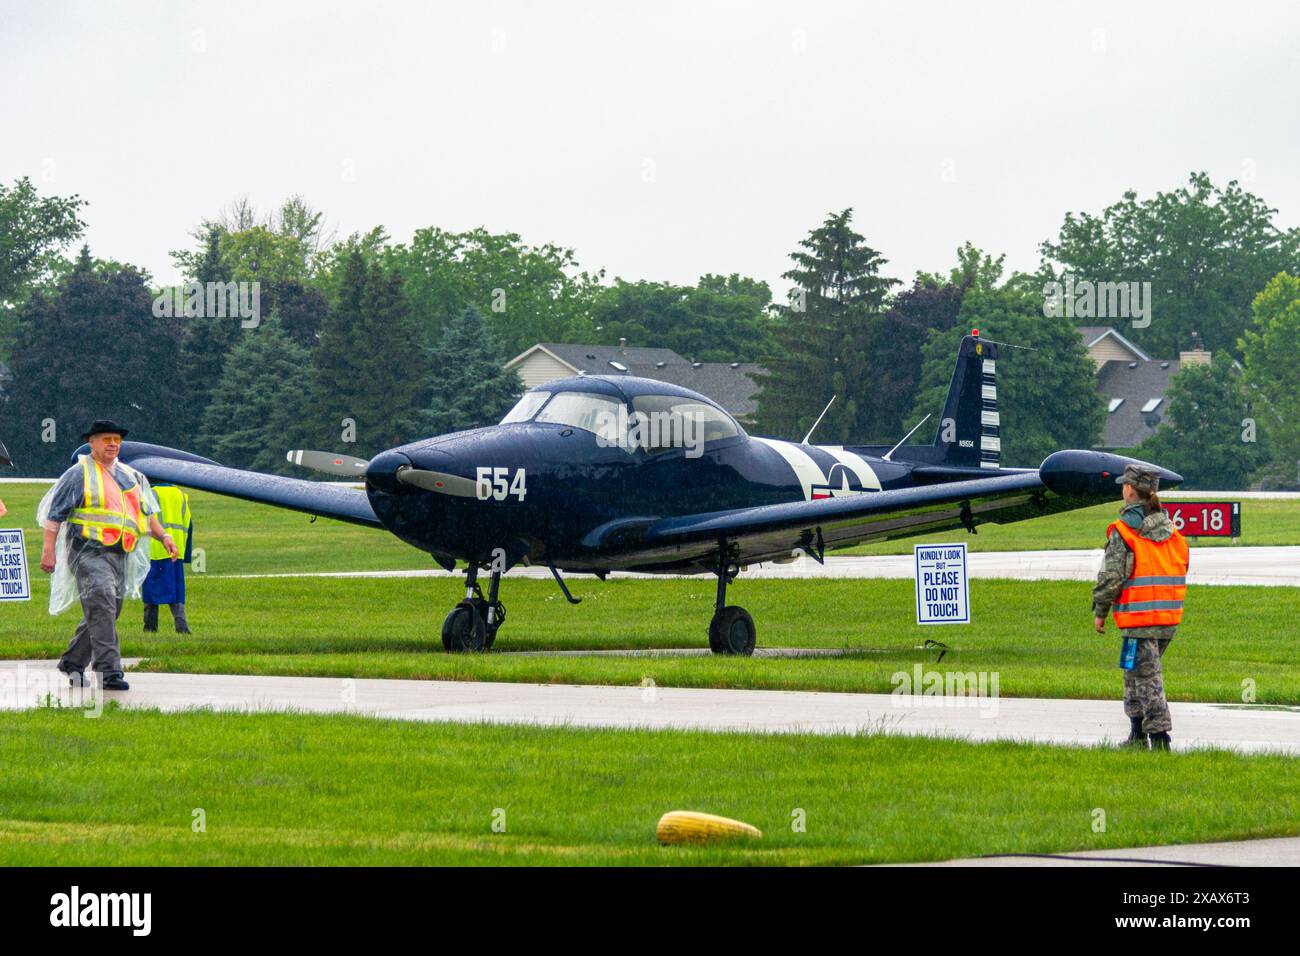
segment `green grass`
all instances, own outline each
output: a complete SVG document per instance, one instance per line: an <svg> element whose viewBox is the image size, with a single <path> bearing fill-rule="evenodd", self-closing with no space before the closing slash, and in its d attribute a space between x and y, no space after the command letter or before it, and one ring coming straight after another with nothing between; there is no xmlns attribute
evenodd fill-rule
<svg viewBox="0 0 1300 956"><path fill-rule="evenodd" d="M423 724L336 716L173 713L110 709L99 720L53 709L0 715L0 865L631 864L856 864L1021 852L1052 852L1300 834L1300 781L1292 758L1207 751L1167 755L1111 750L876 736L777 736ZM757 842L712 848L659 847L653 838L656 819L670 809L696 809L744 819L765 831ZM207 832L193 832L194 810L204 811ZM505 810L505 832L492 832L496 809ZM795 810L804 811L805 833L792 830ZM1105 832L1093 831L1098 809L1105 812Z"/></svg>
<svg viewBox="0 0 1300 956"><path fill-rule="evenodd" d="M214 575L306 572L388 570L433 568L430 556L398 541L386 532L324 519L313 522L306 515L202 492L190 492L196 528L196 546L204 550L206 573ZM1105 529L1118 511L1118 503L1003 526L981 525L978 535L944 533L844 550L836 554L910 554L914 543L964 540L971 551L1102 548ZM1262 499L1244 501L1240 545L1300 545L1300 501ZM0 485L9 514L0 519L0 526L25 528L29 565L38 574L41 535L35 524L36 505L49 486L33 484ZM1232 547L1230 541L1196 538L1194 547Z"/></svg>
<svg viewBox="0 0 1300 956"><path fill-rule="evenodd" d="M196 575L189 581L192 636L173 635L166 609L158 636L140 632L140 603L129 601L119 626L124 656L149 658L146 669L197 672L620 684L633 685L648 677L661 685L889 692L894 674L938 656L919 647L929 637L950 644L943 668L999 672L1002 696L1105 698L1119 695L1117 631L1102 639L1091 631L1088 583L976 580L971 586L972 624L924 628L915 624L912 584L905 580L749 580L734 585L731 598L755 614L760 646L844 648L855 652L849 657L788 659L573 657L519 655L511 651L634 648L704 648L714 589L708 580L575 580L583 604L569 607L549 580L507 579L502 591L509 613L492 654L447 655L439 642L442 617L462 593L454 579L218 579ZM1243 680L1254 680L1258 703L1300 704L1300 668L1296 668L1296 589L1200 586L1191 591L1185 621L1164 662L1169 699L1241 702ZM54 619L46 611L48 584L42 575L31 603L0 608L0 658L51 658L60 654L78 619L75 608Z"/></svg>

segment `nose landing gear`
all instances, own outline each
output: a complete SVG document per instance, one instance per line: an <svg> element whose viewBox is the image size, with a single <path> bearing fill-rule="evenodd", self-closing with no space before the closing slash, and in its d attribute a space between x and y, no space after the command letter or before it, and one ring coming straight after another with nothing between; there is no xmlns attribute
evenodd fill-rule
<svg viewBox="0 0 1300 956"><path fill-rule="evenodd" d="M709 626L709 644L713 654L752 656L756 643L756 629L751 615L741 606L726 606L726 589L728 584L739 572L739 565L730 559L725 540L719 542L719 562L717 570L718 580L714 614Z"/></svg>
<svg viewBox="0 0 1300 956"><path fill-rule="evenodd" d="M506 611L504 606L498 599L501 572L495 570L491 576L488 595L485 599L477 580L478 567L471 565L466 575L466 598L452 609L445 619L442 628L443 647L449 652L481 652L490 649L498 631L505 619Z"/></svg>

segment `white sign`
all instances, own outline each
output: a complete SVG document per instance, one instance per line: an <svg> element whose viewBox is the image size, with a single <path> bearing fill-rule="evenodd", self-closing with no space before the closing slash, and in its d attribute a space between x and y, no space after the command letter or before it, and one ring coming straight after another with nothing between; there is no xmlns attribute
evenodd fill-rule
<svg viewBox="0 0 1300 956"><path fill-rule="evenodd" d="M966 544L914 545L917 624L970 623L966 560Z"/></svg>
<svg viewBox="0 0 1300 956"><path fill-rule="evenodd" d="M26 559L23 533L21 529L0 529L0 600L25 601L31 598Z"/></svg>

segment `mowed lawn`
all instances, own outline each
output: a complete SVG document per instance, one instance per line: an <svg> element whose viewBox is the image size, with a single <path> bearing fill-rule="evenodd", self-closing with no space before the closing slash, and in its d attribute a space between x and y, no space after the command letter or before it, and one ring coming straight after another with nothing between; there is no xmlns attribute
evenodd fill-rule
<svg viewBox="0 0 1300 956"><path fill-rule="evenodd" d="M778 736L426 724L338 716L174 713L110 709L96 720L72 711L43 709L0 716L0 865L355 864L864 864L1018 852L1041 853L1300 834L1300 777L1291 758L1204 751L1170 754L882 736ZM687 808L737 817L765 832L758 841L708 848L660 847L654 837L656 820L667 810Z"/></svg>

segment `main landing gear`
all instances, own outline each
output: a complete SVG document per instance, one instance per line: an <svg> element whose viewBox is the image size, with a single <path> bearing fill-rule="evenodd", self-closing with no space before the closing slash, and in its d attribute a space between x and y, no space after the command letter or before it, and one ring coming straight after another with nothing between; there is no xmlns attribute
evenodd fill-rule
<svg viewBox="0 0 1300 956"><path fill-rule="evenodd" d="M756 632L754 622L750 614L743 607L726 605L726 589L728 584L739 572L739 565L730 559L725 541L719 546L718 581L714 615L709 626L709 645L714 654L752 656L756 642Z"/></svg>
<svg viewBox="0 0 1300 956"><path fill-rule="evenodd" d="M498 630L505 619L506 611L504 606L498 599L501 571L492 571L488 594L485 598L477 581L478 568L472 564L466 572L466 598L451 610L443 622L442 639L445 650L452 652L479 652L488 650L493 644Z"/></svg>

